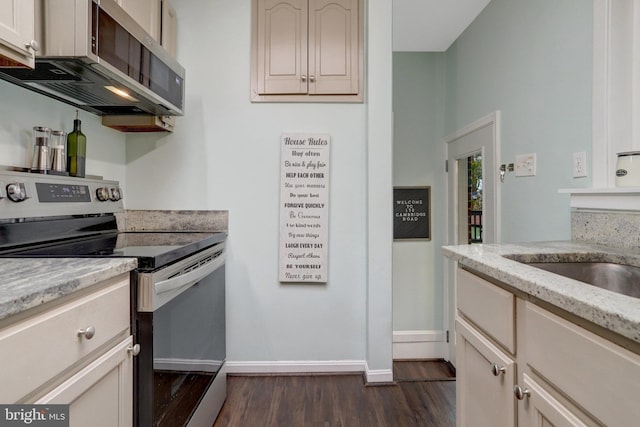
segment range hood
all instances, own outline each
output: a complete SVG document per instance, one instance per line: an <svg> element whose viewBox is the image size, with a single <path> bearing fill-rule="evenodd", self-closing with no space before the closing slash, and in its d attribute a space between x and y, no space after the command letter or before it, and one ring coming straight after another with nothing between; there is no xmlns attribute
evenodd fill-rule
<svg viewBox="0 0 640 427"><path fill-rule="evenodd" d="M149 130L172 130L161 125L166 120L154 120L155 117L183 115L185 70L162 46L142 29L114 0L58 0L54 1L38 0L36 4L36 37L41 46L41 51L36 53L36 64L33 70L22 68L0 68L0 78L98 115L103 116L129 116L127 123L150 123Z"/></svg>

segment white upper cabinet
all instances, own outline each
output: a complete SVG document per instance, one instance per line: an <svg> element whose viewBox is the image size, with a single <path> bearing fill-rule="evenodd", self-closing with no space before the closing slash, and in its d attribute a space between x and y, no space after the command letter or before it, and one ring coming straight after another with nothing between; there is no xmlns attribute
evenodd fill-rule
<svg viewBox="0 0 640 427"><path fill-rule="evenodd" d="M177 36L177 15L175 10L168 0L117 0L118 4L139 24L174 57L176 56Z"/></svg>
<svg viewBox="0 0 640 427"><path fill-rule="evenodd" d="M161 4L161 0L117 0L117 2L126 12L152 36L155 40L160 41Z"/></svg>
<svg viewBox="0 0 640 427"><path fill-rule="evenodd" d="M252 73L252 101L299 101L303 102L324 101L351 101L358 102L362 100L363 60L362 0L254 0L253 6Z"/></svg>
<svg viewBox="0 0 640 427"><path fill-rule="evenodd" d="M35 52L38 43L34 40L35 36L35 0L0 0L0 66L25 66L33 69L35 65Z"/></svg>
<svg viewBox="0 0 640 427"><path fill-rule="evenodd" d="M168 0L162 0L161 27L161 45L174 57L176 57L177 49L177 15L175 10Z"/></svg>

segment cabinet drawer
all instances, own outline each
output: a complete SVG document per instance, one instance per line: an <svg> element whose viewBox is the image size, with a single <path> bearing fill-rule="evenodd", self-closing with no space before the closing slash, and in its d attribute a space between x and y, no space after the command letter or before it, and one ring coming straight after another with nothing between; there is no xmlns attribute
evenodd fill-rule
<svg viewBox="0 0 640 427"><path fill-rule="evenodd" d="M527 301L524 305L522 325L525 339L522 343L523 350L527 356L527 363L531 370L538 373L571 400L586 409L601 422L607 425L636 425L640 417L640 406L637 399L640 394L640 356L612 343Z"/></svg>
<svg viewBox="0 0 640 427"><path fill-rule="evenodd" d="M457 307L461 314L468 319L512 353L515 354L515 320L514 315L515 297L512 293L500 288L481 278L462 269L457 269Z"/></svg>
<svg viewBox="0 0 640 427"><path fill-rule="evenodd" d="M11 387L0 387L0 402L13 403L47 382L81 359L123 332L129 330L130 316L129 291L129 281L127 275L94 292L33 316L0 330L0 352L4 363L0 371L0 384L11 384ZM79 330L89 327L95 328L95 335L91 339L78 335Z"/></svg>

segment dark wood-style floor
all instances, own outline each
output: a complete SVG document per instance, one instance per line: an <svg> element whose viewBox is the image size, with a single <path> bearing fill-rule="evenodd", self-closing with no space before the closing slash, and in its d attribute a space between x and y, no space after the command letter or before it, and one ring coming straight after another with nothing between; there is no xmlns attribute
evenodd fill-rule
<svg viewBox="0 0 640 427"><path fill-rule="evenodd" d="M455 426L455 380L453 372L446 363L435 361L394 362L394 385L365 386L362 375L357 374L294 376L228 376L228 392L227 399L213 427L415 427L446 427Z"/></svg>

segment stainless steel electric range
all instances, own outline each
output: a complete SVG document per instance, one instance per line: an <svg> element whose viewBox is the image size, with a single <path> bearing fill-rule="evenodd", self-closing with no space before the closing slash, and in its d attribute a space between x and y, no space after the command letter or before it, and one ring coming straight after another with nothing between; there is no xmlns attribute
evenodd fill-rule
<svg viewBox="0 0 640 427"><path fill-rule="evenodd" d="M135 343L140 344L140 351L134 365L134 426L157 426L212 425L226 397L226 379L222 371L225 359L225 247L226 233L204 232L122 232L118 230L116 214L124 212L122 191L116 181L35 174L2 169L0 173L0 257L132 257L138 259L138 268L131 273L131 325Z"/></svg>

